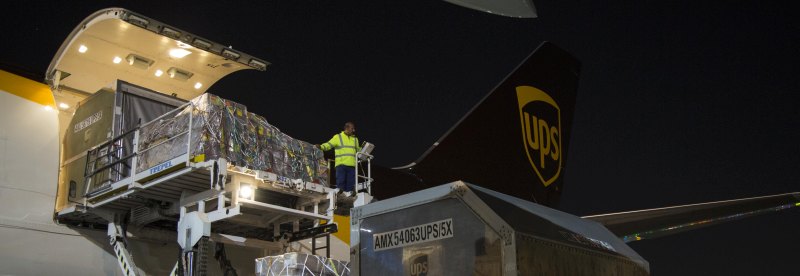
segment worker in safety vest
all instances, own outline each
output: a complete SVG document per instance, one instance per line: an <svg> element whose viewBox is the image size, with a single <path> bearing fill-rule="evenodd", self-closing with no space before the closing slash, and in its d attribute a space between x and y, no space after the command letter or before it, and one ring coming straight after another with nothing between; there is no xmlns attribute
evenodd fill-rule
<svg viewBox="0 0 800 276"><path fill-rule="evenodd" d="M343 191L352 192L355 187L355 180L356 153L360 150L360 146L358 139L355 135L355 127L353 122L347 122L342 132L335 135L327 142L317 146L324 151L335 149L335 168L337 188Z"/></svg>

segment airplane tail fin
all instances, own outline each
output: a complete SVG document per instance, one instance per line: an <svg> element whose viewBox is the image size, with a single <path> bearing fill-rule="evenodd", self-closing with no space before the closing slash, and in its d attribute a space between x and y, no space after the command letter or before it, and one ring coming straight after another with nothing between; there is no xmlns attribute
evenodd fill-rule
<svg viewBox="0 0 800 276"><path fill-rule="evenodd" d="M552 207L556 207L562 190L578 83L580 66L579 61L552 43L544 42L524 61L414 163L395 169L413 174L425 187L461 180Z"/></svg>

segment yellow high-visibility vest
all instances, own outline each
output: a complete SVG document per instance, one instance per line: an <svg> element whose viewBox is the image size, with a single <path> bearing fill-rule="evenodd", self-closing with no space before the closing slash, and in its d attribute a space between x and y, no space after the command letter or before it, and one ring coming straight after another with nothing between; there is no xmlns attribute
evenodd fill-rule
<svg viewBox="0 0 800 276"><path fill-rule="evenodd" d="M358 138L355 136L349 136L343 131L340 133L335 135L327 142L320 145L320 146L323 151L327 151L331 149L335 149L335 166L343 165L348 166L355 167L356 163L356 153L360 150L360 146L358 142Z"/></svg>

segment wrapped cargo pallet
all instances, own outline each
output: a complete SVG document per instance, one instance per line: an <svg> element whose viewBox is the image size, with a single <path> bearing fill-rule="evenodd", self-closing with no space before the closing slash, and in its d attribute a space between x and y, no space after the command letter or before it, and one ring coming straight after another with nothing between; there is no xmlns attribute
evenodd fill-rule
<svg viewBox="0 0 800 276"><path fill-rule="evenodd" d="M264 257L256 259L256 275L263 276L298 276L303 275L326 276L343 276L350 275L350 269L347 267L348 263L320 256L298 253L288 253L281 255Z"/></svg>
<svg viewBox="0 0 800 276"><path fill-rule="evenodd" d="M138 173L169 160L186 153L187 149L187 135L190 127L189 122L188 110L174 110L142 126L139 133L138 156L136 171Z"/></svg>
<svg viewBox="0 0 800 276"><path fill-rule="evenodd" d="M143 171L190 151L191 161L196 162L224 158L232 165L250 170L270 172L284 178L295 179L327 186L329 168L321 150L306 142L292 138L267 122L264 117L248 112L244 105L207 93L197 97L184 106L142 126L138 145L140 154L136 172Z"/></svg>

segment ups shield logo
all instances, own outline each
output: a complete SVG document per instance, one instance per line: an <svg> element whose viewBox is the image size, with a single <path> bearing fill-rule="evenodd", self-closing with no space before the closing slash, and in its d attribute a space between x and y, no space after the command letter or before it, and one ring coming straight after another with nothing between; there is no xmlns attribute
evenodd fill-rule
<svg viewBox="0 0 800 276"><path fill-rule="evenodd" d="M518 100L523 143L529 162L545 187L548 186L560 177L562 155L561 140L561 122L560 109L555 100L543 91L531 86L518 86L516 89Z"/></svg>
<svg viewBox="0 0 800 276"><path fill-rule="evenodd" d="M421 254L419 255L413 256L410 265L410 276L428 276L428 256L425 254Z"/></svg>

